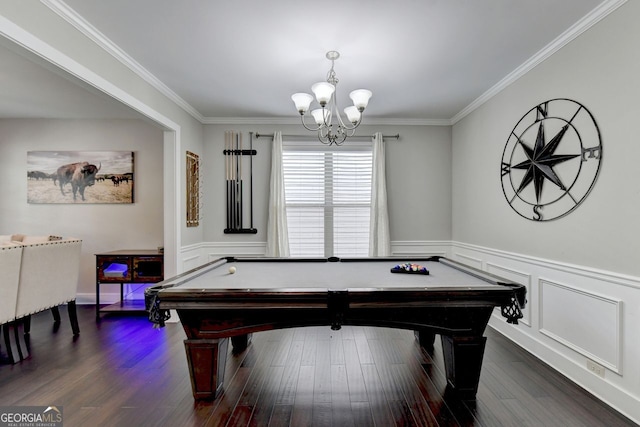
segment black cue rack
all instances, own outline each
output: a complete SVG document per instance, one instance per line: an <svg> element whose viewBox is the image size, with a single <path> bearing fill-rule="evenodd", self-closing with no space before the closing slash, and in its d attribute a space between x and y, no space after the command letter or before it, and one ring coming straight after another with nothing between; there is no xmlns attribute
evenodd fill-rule
<svg viewBox="0 0 640 427"><path fill-rule="evenodd" d="M253 132L250 133L249 149L243 148L242 133L231 131L225 131L225 147L223 151L225 158L226 210L226 227L223 232L226 234L256 234L258 230L254 227L253 208L253 156L257 154L257 151L253 149ZM244 228L244 221L247 214L245 210L244 197L248 189L249 195L249 228ZM246 173L243 169L243 158L249 155L249 175L248 188L244 185Z"/></svg>

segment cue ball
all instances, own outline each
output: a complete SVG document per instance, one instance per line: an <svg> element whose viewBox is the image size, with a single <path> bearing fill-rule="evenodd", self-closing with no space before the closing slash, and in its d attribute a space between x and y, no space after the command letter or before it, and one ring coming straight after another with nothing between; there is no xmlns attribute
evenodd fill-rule
<svg viewBox="0 0 640 427"><path fill-rule="evenodd" d="M230 268L229 266L229 272L230 274L234 274L236 272L236 268L235 266L231 266Z"/></svg>

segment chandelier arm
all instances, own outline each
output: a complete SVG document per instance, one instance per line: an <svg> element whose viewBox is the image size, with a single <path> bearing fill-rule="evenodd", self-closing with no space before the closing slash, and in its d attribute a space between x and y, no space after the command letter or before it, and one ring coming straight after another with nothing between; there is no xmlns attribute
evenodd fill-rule
<svg viewBox="0 0 640 427"><path fill-rule="evenodd" d="M334 96L333 100L334 104L333 105L335 109L336 114L339 125L340 126L343 128L348 128L343 121L340 113L338 109L337 97L335 93L334 92Z"/></svg>
<svg viewBox="0 0 640 427"><path fill-rule="evenodd" d="M302 124L305 128L306 129L310 131L320 131L323 127L324 126L320 125L315 128L311 128L308 126L307 125L304 119L304 114L302 114L300 115L301 119L301 122Z"/></svg>
<svg viewBox="0 0 640 427"><path fill-rule="evenodd" d="M354 130L358 127L362 120L362 111L359 119L354 125L351 121L350 124L345 124L338 109L337 96L335 92L332 96L331 102L333 103L332 106L335 111L335 115L337 116L337 121L341 127L347 130ZM337 93L337 87L336 90ZM353 135L348 135L351 136Z"/></svg>
<svg viewBox="0 0 640 427"><path fill-rule="evenodd" d="M324 127L328 129L331 127L331 115L333 114L333 110L335 110L335 104L331 105L331 99L329 103L327 106L323 106L322 109L323 124L319 125L320 127ZM329 121L327 123L327 117Z"/></svg>
<svg viewBox="0 0 640 427"><path fill-rule="evenodd" d="M318 140L323 144L327 145L331 145L332 143L328 133L326 134L323 133L323 130L327 129L323 127L322 127L318 129Z"/></svg>
<svg viewBox="0 0 640 427"><path fill-rule="evenodd" d="M343 132L345 135L345 140L347 136L348 137L351 137L355 135L356 130L357 126L354 127L349 129L347 128L345 128L345 132Z"/></svg>

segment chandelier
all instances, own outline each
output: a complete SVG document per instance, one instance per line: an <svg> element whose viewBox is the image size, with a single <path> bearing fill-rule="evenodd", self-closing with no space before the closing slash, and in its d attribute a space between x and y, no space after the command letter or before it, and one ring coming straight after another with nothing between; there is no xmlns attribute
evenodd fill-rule
<svg viewBox="0 0 640 427"><path fill-rule="evenodd" d="M305 121L305 116L314 98L309 93L296 93L291 96L300 115L303 126L310 131L317 131L320 142L329 145L341 145L347 138L355 135L355 130L360 124L362 120L362 113L366 107L372 95L371 91L364 89L353 90L349 95L354 105L344 108L348 123L344 122L337 108L336 89L338 82L334 68L335 61L339 58L340 54L336 51L328 51L325 57L331 61L331 67L328 73L326 82L315 83L311 88L320 107L311 111L316 127L309 127Z"/></svg>

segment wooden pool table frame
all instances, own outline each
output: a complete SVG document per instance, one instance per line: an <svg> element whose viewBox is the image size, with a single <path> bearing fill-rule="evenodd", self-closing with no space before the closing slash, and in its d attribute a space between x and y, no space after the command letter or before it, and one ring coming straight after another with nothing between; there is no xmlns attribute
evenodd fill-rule
<svg viewBox="0 0 640 427"><path fill-rule="evenodd" d="M370 258L371 262L395 261L408 262L435 261L481 279L491 285L501 285L493 289L453 288L432 289L418 288L406 289L378 288L355 292L346 290L266 289L206 289L188 289L188 277L200 276L227 263L259 262L327 262L327 259L316 260L302 259L235 258L231 257L217 260L165 281L147 290L147 296L150 309L150 318L171 309L176 310L188 338L184 341L192 384L194 399L214 399L222 392L229 337L236 352L242 351L249 345L251 332L296 327L329 325L335 330L345 325L378 326L414 330L419 344L428 351L432 351L436 333L441 336L448 387L462 399L474 399L477 391L486 340L483 334L495 307L502 307L502 313L511 324L522 317L520 310L525 305L526 287L442 257L416 258Z"/></svg>

